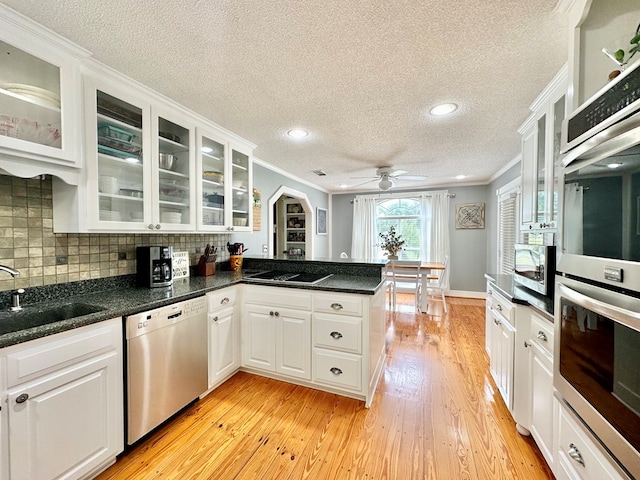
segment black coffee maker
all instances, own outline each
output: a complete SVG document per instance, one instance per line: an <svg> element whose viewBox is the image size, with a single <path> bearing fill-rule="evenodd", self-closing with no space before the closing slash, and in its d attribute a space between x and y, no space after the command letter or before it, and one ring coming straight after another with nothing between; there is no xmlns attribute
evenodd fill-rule
<svg viewBox="0 0 640 480"><path fill-rule="evenodd" d="M173 278L172 271L172 257L173 249L169 246L147 246L143 247L137 247L136 251L137 265L137 282L139 286L146 287L164 287L171 286Z"/></svg>

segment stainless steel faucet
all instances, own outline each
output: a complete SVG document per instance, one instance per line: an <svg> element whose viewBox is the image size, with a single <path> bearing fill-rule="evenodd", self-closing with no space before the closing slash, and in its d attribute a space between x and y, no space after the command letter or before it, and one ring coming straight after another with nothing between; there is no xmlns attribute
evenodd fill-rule
<svg viewBox="0 0 640 480"><path fill-rule="evenodd" d="M20 275L19 271L16 270L10 267L4 265L0 265L0 270L4 271L10 274L14 277L16 277Z"/></svg>

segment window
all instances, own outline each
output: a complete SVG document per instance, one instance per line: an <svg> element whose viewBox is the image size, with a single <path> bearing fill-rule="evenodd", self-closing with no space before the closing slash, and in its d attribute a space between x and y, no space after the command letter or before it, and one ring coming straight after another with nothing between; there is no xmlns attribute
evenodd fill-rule
<svg viewBox="0 0 640 480"><path fill-rule="evenodd" d="M498 260L498 273L503 274L512 274L514 270L514 260L515 244L517 240L518 226L518 220L517 216L518 208L518 196L517 192L519 187L517 180L506 185L497 191L498 199L498 209L497 216L498 230L497 234Z"/></svg>
<svg viewBox="0 0 640 480"><path fill-rule="evenodd" d="M421 203L419 198L392 198L379 201L376 205L376 229L377 239L380 239L379 234L387 232L391 226L395 226L397 232L405 242L403 249L398 255L401 260L416 260L420 259L420 225ZM377 258L385 258L386 254L382 248L378 247L377 254Z"/></svg>

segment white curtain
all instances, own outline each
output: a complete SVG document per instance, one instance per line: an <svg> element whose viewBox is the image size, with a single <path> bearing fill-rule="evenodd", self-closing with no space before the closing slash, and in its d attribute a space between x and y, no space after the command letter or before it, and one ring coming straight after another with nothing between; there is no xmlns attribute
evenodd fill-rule
<svg viewBox="0 0 640 480"><path fill-rule="evenodd" d="M450 257L449 214L449 199L448 192L435 192L421 195L421 224L422 228L421 243L421 258L428 262L444 262L446 256ZM447 285L443 285L443 288L448 289L449 287L447 278Z"/></svg>
<svg viewBox="0 0 640 480"><path fill-rule="evenodd" d="M564 217L564 247L568 253L575 254L583 254L583 187L576 183L565 185L565 191L564 200L566 207L566 211L577 212L580 213Z"/></svg>
<svg viewBox="0 0 640 480"><path fill-rule="evenodd" d="M375 245L378 240L376 236L376 201L374 198L358 197L354 200L353 215L352 244L351 249L351 258L366 261L374 260L375 256Z"/></svg>

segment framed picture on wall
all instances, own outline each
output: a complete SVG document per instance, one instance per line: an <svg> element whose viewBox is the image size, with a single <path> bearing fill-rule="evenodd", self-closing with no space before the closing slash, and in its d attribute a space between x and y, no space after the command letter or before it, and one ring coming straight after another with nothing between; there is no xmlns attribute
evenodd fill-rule
<svg viewBox="0 0 640 480"><path fill-rule="evenodd" d="M327 210L319 207L317 207L317 219L316 223L317 227L317 235L327 235Z"/></svg>

